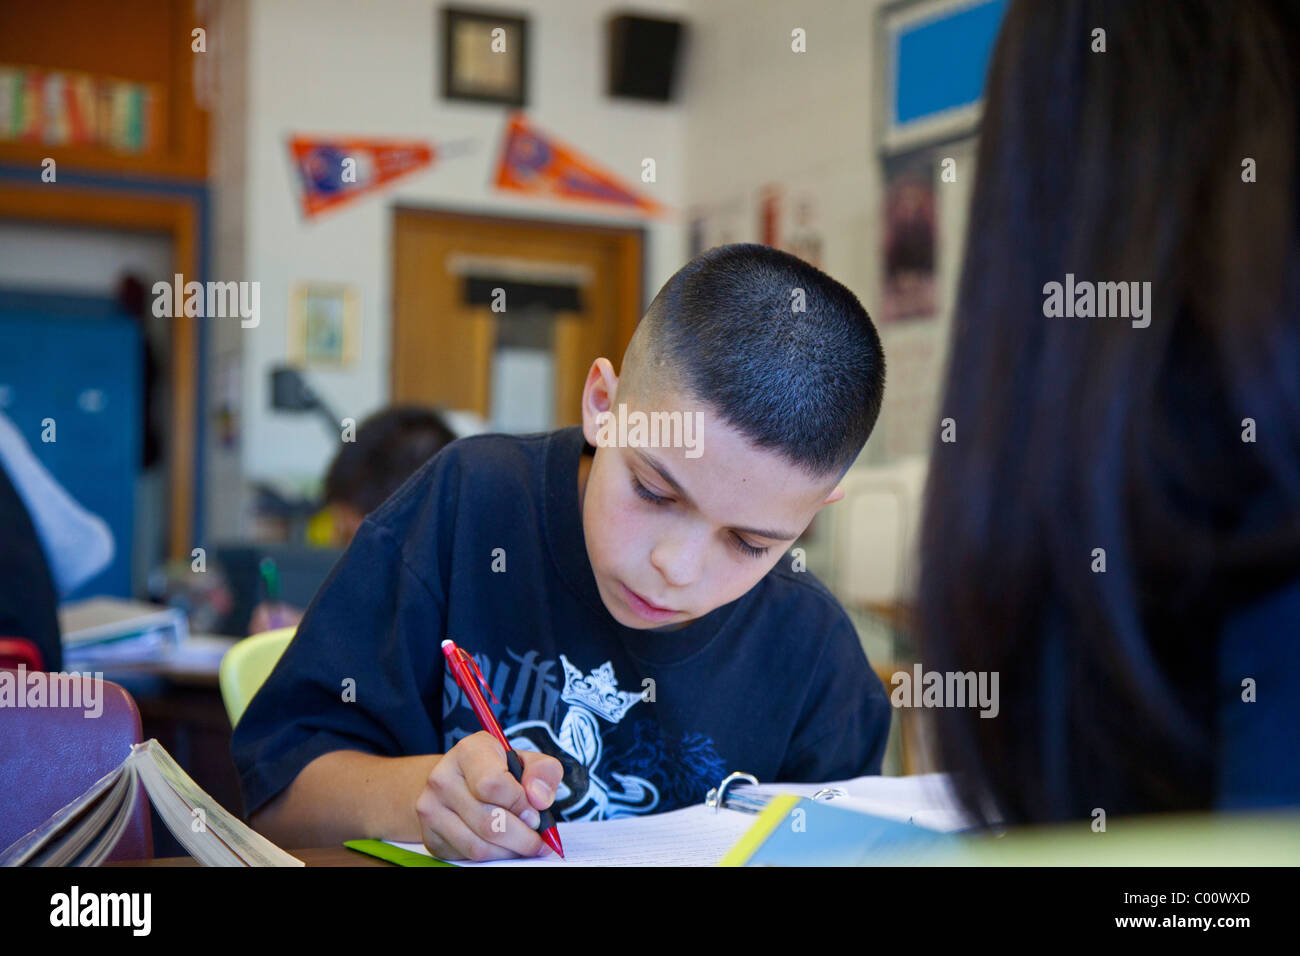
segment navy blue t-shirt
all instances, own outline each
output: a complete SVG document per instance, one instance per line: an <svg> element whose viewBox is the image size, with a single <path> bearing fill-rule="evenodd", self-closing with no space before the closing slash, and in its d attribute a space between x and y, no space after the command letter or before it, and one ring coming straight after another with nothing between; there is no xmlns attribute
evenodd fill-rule
<svg viewBox="0 0 1300 956"><path fill-rule="evenodd" d="M622 626L609 614L599 595L585 546L578 495L578 457L594 452L577 427L528 436L485 435L461 439L443 449L367 520L309 608L291 644L234 729L232 747L249 814L289 785L304 766L323 753L346 748L390 757L443 752L481 727L445 665L439 643L449 636L473 655L501 705L491 705L513 747L555 755L565 768L554 807L560 820L598 819L666 811L703 801L706 791L732 770L752 773L761 781L823 781L879 772L890 726L891 705L845 612L821 582L780 562L749 593L673 631L647 631Z"/></svg>

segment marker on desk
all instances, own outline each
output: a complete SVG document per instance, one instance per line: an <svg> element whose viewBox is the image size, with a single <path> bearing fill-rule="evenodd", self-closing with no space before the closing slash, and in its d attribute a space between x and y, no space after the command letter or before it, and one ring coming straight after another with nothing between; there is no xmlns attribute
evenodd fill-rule
<svg viewBox="0 0 1300 956"><path fill-rule="evenodd" d="M505 749L508 767L515 779L522 783L523 767L518 755L509 744L480 690L478 684L482 684L497 702L495 695L487 684L474 660L451 640L447 639L441 642L441 647L457 683L464 692L484 729L495 737ZM540 810L540 819L536 829L548 846L563 859L565 855L553 817L549 809Z"/></svg>
<svg viewBox="0 0 1300 956"><path fill-rule="evenodd" d="M281 609L280 599L280 583L277 564L271 557L264 557L259 563L259 569L267 595L269 618L268 624L271 629L276 629L286 626L286 620Z"/></svg>

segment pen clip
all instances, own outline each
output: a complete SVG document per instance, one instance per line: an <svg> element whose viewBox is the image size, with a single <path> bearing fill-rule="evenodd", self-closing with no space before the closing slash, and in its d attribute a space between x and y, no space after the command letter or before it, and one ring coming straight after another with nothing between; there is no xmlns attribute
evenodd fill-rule
<svg viewBox="0 0 1300 956"><path fill-rule="evenodd" d="M482 686L492 698L493 701L500 706L500 702L495 695L483 676L475 660L463 649L457 646L456 651L458 658L469 667L474 675Z"/></svg>

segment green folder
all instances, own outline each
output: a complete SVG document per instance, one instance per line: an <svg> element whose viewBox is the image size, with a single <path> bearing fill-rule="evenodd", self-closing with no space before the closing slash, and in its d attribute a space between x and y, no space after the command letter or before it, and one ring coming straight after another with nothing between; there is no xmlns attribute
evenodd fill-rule
<svg viewBox="0 0 1300 956"><path fill-rule="evenodd" d="M345 847L403 866L412 867L455 867L455 865L429 856L394 846L383 841L370 839L357 839L343 842Z"/></svg>

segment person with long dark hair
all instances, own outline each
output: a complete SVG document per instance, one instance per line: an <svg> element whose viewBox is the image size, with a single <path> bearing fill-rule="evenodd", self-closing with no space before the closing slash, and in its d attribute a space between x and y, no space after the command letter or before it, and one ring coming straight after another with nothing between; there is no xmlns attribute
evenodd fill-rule
<svg viewBox="0 0 1300 956"><path fill-rule="evenodd" d="M946 389L939 416L951 425L935 439L925 508L917 623L924 667L942 672L998 671L1001 710L992 720L969 708L938 711L941 753L969 810L1015 822L1087 819L1099 808L1110 814L1300 805L1300 243L1297 236L1297 121L1300 117L1300 8L1290 2L1066 0L1010 5L991 64ZM1124 315L1101 309L1101 283L1124 283L1133 296ZM1061 290L1079 295L1062 310ZM1112 284L1109 304L1125 304Z"/></svg>

